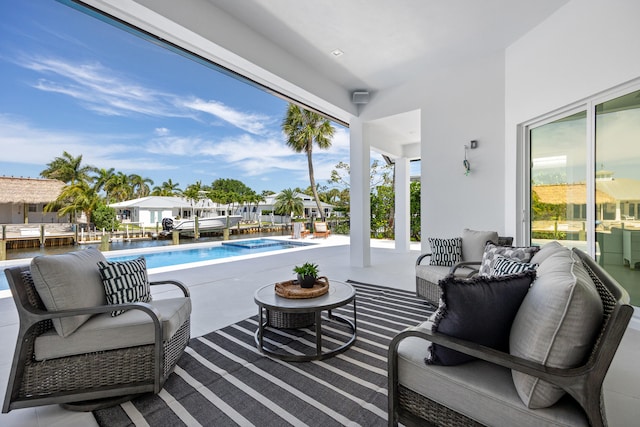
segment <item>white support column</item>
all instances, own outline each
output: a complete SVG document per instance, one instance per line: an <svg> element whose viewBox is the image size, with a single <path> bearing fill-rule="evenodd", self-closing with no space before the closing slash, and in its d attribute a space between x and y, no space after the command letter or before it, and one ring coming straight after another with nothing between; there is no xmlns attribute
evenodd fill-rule
<svg viewBox="0 0 640 427"><path fill-rule="evenodd" d="M370 148L363 135L363 123L359 118L353 117L350 123L350 265L356 267L366 267L371 265L370 242L370 204L369 187L370 165Z"/></svg>
<svg viewBox="0 0 640 427"><path fill-rule="evenodd" d="M426 193L427 187L423 178L427 176L427 170L430 159L430 153L428 152L427 145L423 140L421 143L420 155L421 161L421 185L420 189L421 211L420 227L421 237L421 253L426 253L430 252L430 247L428 243L427 220L426 215L425 202L428 198ZM426 129L424 114L421 113L421 129Z"/></svg>
<svg viewBox="0 0 640 427"><path fill-rule="evenodd" d="M395 230L395 247L396 251L407 254L410 250L410 172L409 159L403 157L395 160L395 220L394 224Z"/></svg>

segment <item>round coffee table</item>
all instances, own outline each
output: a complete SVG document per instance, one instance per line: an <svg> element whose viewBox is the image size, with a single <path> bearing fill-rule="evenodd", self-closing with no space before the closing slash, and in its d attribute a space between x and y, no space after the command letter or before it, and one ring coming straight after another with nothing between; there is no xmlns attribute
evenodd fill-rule
<svg viewBox="0 0 640 427"><path fill-rule="evenodd" d="M259 325L255 335L256 344L259 350L265 354L287 361L301 361L322 360L345 351L354 343L357 335L355 289L349 284L337 281L330 281L329 290L326 294L318 297L301 299L290 299L276 295L273 284L264 286L255 292L254 301L258 305L259 317ZM289 314L294 318L298 315L310 315L314 316L316 344L315 354L307 354L297 355L270 350L264 346L264 333L266 328L273 326L270 317L284 315ZM335 321L340 322L348 326L351 332L350 339L335 349L322 352L322 326L323 320L328 322ZM353 301L353 321L332 313L332 309L344 306ZM298 326L295 321L289 325L278 326L282 328L297 328L310 325ZM327 318L323 319L321 314L325 309L328 313Z"/></svg>

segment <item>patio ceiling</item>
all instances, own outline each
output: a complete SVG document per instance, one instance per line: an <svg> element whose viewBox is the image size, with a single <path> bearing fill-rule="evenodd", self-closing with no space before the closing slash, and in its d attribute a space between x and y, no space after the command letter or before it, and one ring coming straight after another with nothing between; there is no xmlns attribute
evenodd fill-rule
<svg viewBox="0 0 640 427"><path fill-rule="evenodd" d="M84 0L84 2L190 50L252 80L345 122L358 113L358 107L352 103L352 92L360 90L368 91L373 102L377 93L397 86L433 69L443 69L461 63L472 63L476 59L504 49L564 5L569 0L365 0L320 0L316 1L282 0L185 0L178 2L166 0ZM420 140L420 122L406 119L415 117L415 112L406 111L376 122L371 147L385 153L415 152ZM394 144L408 147L393 150L388 146L389 136L393 136ZM374 135L385 135L386 140Z"/></svg>
<svg viewBox="0 0 640 427"><path fill-rule="evenodd" d="M568 0L447 0L369 0L355 1L333 0L311 1L287 0L207 0L313 69L327 79L335 82L348 92L364 88L374 93L395 86L416 76L424 70L435 67L446 67L457 62L468 61L505 48L562 6ZM344 54L336 57L333 53L337 48Z"/></svg>

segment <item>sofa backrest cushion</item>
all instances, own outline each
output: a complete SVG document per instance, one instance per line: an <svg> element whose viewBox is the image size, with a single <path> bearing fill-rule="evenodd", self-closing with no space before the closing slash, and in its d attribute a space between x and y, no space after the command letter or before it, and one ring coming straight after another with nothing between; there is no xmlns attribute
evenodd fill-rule
<svg viewBox="0 0 640 427"><path fill-rule="evenodd" d="M542 261L537 270L537 277L519 309L512 326L510 336L510 354L541 363L550 367L563 368L577 367L587 359L603 320L603 308L601 299L593 281L577 256L567 248L562 248ZM558 387L532 376L513 371L514 384L521 399L530 408L545 408L554 404L563 396L564 391Z"/></svg>
<svg viewBox="0 0 640 427"><path fill-rule="evenodd" d="M488 241L498 244L498 233L494 231L478 231L465 228L462 232L462 261L480 261L483 255L485 246Z"/></svg>
<svg viewBox="0 0 640 427"><path fill-rule="evenodd" d="M460 279L450 275L439 282L442 292L440 305L435 313L433 331L467 340L503 351L507 351L511 324L535 276L535 271L527 271L517 275L488 277L479 276L469 279ZM428 350L426 364L455 365L475 360L475 358L437 344L431 343Z"/></svg>
<svg viewBox="0 0 640 427"><path fill-rule="evenodd" d="M541 264L550 256L556 253L566 251L567 248L559 243L558 241L552 241L547 243L540 247L539 251L536 252L531 259L531 263Z"/></svg>
<svg viewBox="0 0 640 427"><path fill-rule="evenodd" d="M104 289L98 269L98 262L106 260L99 250L92 248L59 255L40 256L34 258L31 262L30 268L35 287L47 310L53 311L91 307L106 304L106 299ZM67 337L92 316L87 314L78 316L53 319L54 327L60 336Z"/></svg>

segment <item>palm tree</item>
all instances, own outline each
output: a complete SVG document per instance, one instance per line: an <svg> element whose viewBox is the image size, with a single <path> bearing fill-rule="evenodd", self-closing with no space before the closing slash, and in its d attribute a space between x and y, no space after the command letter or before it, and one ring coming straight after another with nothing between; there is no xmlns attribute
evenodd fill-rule
<svg viewBox="0 0 640 427"><path fill-rule="evenodd" d="M62 157L57 157L51 162L47 164L47 168L40 173L43 178L56 179L64 182L68 184L76 184L82 182L87 182L91 180L91 176L89 174L96 171L96 168L90 165L82 166L82 155L75 157L64 150Z"/></svg>
<svg viewBox="0 0 640 427"><path fill-rule="evenodd" d="M328 149L331 145L331 140L335 131L329 120L314 112L303 109L294 104L289 103L286 116L282 123L282 130L287 136L287 145L297 153L306 152L309 171L310 185L320 215L324 220L324 214L316 187L313 169L312 154L314 141L320 149Z"/></svg>
<svg viewBox="0 0 640 427"><path fill-rule="evenodd" d="M293 189L284 189L281 193L276 196L276 201L274 207L274 213L281 215L302 215L304 209L304 205L302 200Z"/></svg>
<svg viewBox="0 0 640 427"><path fill-rule="evenodd" d="M107 193L117 202L121 202L127 200L131 197L132 193L132 188L127 175L122 172L118 172L112 176L110 180L106 183L104 188Z"/></svg>
<svg viewBox="0 0 640 427"><path fill-rule="evenodd" d="M158 196L171 196L178 195L182 193L182 191L179 187L179 183L173 183L171 178L167 179L169 180L163 182L161 186L157 186L153 188L151 195Z"/></svg>
<svg viewBox="0 0 640 427"><path fill-rule="evenodd" d="M150 189L149 185L153 185L153 181L149 178L144 178L137 174L131 174L127 177L131 186L132 194L134 196L137 198L145 197L150 194Z"/></svg>
<svg viewBox="0 0 640 427"><path fill-rule="evenodd" d="M202 193L203 189L201 181L197 181L195 184L191 184L184 190L183 194L186 199L190 202L192 209L192 215L195 215L194 211L194 207L198 202L204 198Z"/></svg>
<svg viewBox="0 0 640 427"><path fill-rule="evenodd" d="M249 195L248 198L249 206L255 206L255 212L254 219L257 220L258 218L257 213L258 215L258 207L260 203L266 201L266 199L264 195L255 193L253 190Z"/></svg>
<svg viewBox="0 0 640 427"><path fill-rule="evenodd" d="M104 169L106 168L100 168L95 171L96 175L93 178L95 191L98 192L105 190L106 196L105 194L105 199L108 204L110 201L109 193L106 189L109 181L111 180L115 173L115 168Z"/></svg>
<svg viewBox="0 0 640 427"><path fill-rule="evenodd" d="M326 202L330 204L336 204L336 203L340 196L340 190L336 188L331 188L331 189L325 192L324 194L326 198Z"/></svg>
<svg viewBox="0 0 640 427"><path fill-rule="evenodd" d="M80 211L85 213L87 220L87 224L91 223L91 217L92 213L103 201L95 189L86 182L78 182L80 183L71 184L64 187L56 201L46 205L44 209L47 213L59 208L58 213L59 217L70 213L75 220L75 214Z"/></svg>

